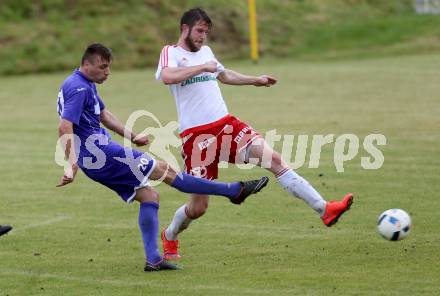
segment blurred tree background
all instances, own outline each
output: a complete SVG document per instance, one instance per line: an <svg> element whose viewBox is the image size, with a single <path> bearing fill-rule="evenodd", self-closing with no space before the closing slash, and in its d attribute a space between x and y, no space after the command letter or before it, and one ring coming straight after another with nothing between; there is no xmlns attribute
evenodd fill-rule
<svg viewBox="0 0 440 296"><path fill-rule="evenodd" d="M78 65L80 56L86 45L93 42L101 42L113 49L115 56L114 68L136 68L156 65L161 48L167 44L173 44L178 39L180 16L186 9L196 6L204 8L213 20L214 25L209 42L221 60L249 58L248 34L248 13L246 0L122 0L0 0L0 75L59 71L69 69ZM371 56L409 54L440 51L440 16L415 14L414 0L257 0L257 6L260 52L262 57L278 57L300 59L326 59L363 58Z"/></svg>

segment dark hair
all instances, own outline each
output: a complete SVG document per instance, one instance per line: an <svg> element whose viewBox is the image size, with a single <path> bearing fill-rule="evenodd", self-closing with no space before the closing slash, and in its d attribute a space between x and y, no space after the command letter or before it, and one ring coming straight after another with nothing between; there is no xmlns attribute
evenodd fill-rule
<svg viewBox="0 0 440 296"><path fill-rule="evenodd" d="M94 43L89 45L84 52L83 56L82 57L81 64L83 65L86 60L90 62L93 62L93 56L98 55L104 60L109 62L112 61L112 53L111 49L103 45L98 43Z"/></svg>
<svg viewBox="0 0 440 296"><path fill-rule="evenodd" d="M212 22L211 20L207 14L203 9L196 7L198 8L193 8L187 11L182 15L180 24L181 28L183 24L187 25L191 28L199 21L201 20L207 23L210 30L212 26Z"/></svg>

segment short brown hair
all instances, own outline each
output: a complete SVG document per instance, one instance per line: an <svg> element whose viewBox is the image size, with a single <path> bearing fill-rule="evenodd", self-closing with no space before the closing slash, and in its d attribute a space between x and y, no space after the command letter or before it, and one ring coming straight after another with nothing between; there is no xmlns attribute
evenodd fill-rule
<svg viewBox="0 0 440 296"><path fill-rule="evenodd" d="M93 56L98 55L103 59L108 62L112 61L112 57L113 58L111 49L99 43L93 43L88 46L84 52L83 56L82 57L81 64L83 65L86 60L90 62L93 62Z"/></svg>
<svg viewBox="0 0 440 296"><path fill-rule="evenodd" d="M191 29L198 21L202 20L208 24L209 29L211 29L212 25L212 21L211 20L207 14L203 9L197 7L191 9L187 11L182 15L180 25L187 24Z"/></svg>

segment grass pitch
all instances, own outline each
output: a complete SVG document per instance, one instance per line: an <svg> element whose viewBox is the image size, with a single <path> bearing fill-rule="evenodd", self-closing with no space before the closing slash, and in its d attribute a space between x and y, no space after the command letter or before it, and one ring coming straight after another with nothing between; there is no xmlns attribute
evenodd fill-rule
<svg viewBox="0 0 440 296"><path fill-rule="evenodd" d="M340 62L301 63L285 60L265 61L258 65L238 64L227 66L248 73L268 73L279 77L279 85L273 88L222 87L231 113L250 123L261 133L277 128L278 134L305 135L354 133L362 141L367 134L380 133L387 137L387 146L379 146L386 160L379 170L363 170L360 158L368 155L362 147L354 159L345 163L345 173L337 173L333 161L333 143L323 147L319 169L309 169L310 141L305 165L296 170L305 177L328 199L339 198L349 190L357 195L352 209L332 229L325 228L318 217L300 201L286 194L272 177L268 188L241 206L233 206L226 199L213 197L207 214L181 236L182 271L146 274L142 271L144 256L137 224L138 205L125 205L113 192L89 180L80 172L74 184L61 189L54 187L63 170L53 163L57 131L56 98L59 86L68 73L48 75L1 78L0 83L0 185L1 191L0 224L12 224L15 230L0 239L0 295L297 295L438 295L440 273L439 194L440 152L439 55L430 55ZM164 123L176 118L173 100L166 87L155 82L151 70L116 73L99 89L107 107L124 121L133 110L142 109L152 112ZM413 231L405 241L387 242L376 233L376 219L382 211L395 207L407 210L413 218ZM186 200L186 196L160 184L161 201L160 218L161 229L169 222L175 210ZM262 169L242 170L231 167L220 171L221 180L233 180L266 174Z"/></svg>

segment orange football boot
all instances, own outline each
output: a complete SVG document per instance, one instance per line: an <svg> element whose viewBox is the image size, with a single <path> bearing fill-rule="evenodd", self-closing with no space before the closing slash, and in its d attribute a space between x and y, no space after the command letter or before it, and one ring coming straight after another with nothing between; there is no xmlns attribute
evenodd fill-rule
<svg viewBox="0 0 440 296"><path fill-rule="evenodd" d="M163 257L167 260L176 260L181 258L181 257L178 252L179 245L179 241L177 240L167 240L166 236L165 235L165 230L163 230L161 234L162 243L163 247Z"/></svg>
<svg viewBox="0 0 440 296"><path fill-rule="evenodd" d="M325 212L321 218L323 222L326 226L330 227L336 223L341 215L345 212L350 209L350 207L352 204L354 199L353 194L349 193L344 196L344 197L342 201L331 201L327 202L325 210Z"/></svg>

